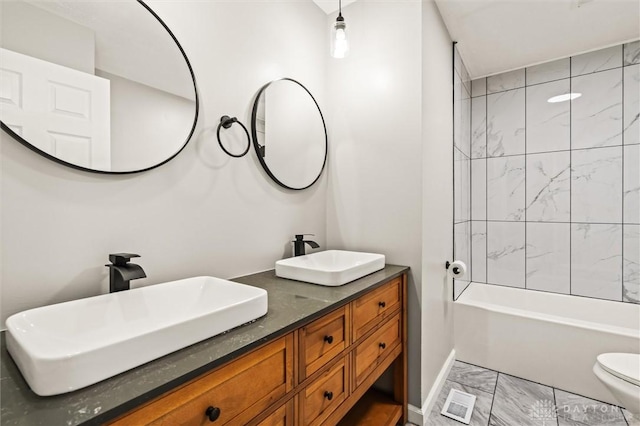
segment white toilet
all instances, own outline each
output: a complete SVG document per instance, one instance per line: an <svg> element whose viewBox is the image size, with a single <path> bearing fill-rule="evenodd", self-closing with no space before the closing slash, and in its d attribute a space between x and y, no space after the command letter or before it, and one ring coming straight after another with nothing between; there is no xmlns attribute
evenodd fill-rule
<svg viewBox="0 0 640 426"><path fill-rule="evenodd" d="M595 374L609 389L619 402L619 405L631 412L636 418L640 418L640 354L626 353L605 353L597 356L597 360L593 368Z"/></svg>

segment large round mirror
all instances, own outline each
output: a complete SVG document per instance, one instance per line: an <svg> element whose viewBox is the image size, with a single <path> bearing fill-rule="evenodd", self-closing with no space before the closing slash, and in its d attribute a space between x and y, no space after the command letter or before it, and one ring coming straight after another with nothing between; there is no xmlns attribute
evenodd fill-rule
<svg viewBox="0 0 640 426"><path fill-rule="evenodd" d="M269 83L261 88L254 103L252 113L252 137L255 150L259 160L268 176L282 187L297 190L308 188L318 180L325 166L327 154L327 136L324 118L316 101L309 91L297 81L288 78L284 78Z"/></svg>
<svg viewBox="0 0 640 426"><path fill-rule="evenodd" d="M0 117L3 130L28 147L53 160L75 168L103 173L129 173L151 169L167 162L182 150L192 135L198 115L198 98L193 72L185 54L175 37L155 13L143 1L125 0L116 2L104 0L1 0L0 70Z"/></svg>

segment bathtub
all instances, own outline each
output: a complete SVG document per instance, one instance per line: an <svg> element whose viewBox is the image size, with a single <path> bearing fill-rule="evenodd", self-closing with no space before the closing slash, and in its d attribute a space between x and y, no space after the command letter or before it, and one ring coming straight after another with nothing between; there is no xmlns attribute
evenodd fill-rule
<svg viewBox="0 0 640 426"><path fill-rule="evenodd" d="M456 359L516 376L598 400L616 404L616 400L604 385L597 379L592 370L598 354L608 352L640 352L640 305L476 283L471 283L454 304L454 324Z"/></svg>

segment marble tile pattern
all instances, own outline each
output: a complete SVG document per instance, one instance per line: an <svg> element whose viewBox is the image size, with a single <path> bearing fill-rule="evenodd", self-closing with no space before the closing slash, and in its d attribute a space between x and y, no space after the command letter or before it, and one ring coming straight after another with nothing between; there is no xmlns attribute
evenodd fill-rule
<svg viewBox="0 0 640 426"><path fill-rule="evenodd" d="M572 78L572 92L582 94L582 96L571 101L571 145L572 149L599 147L621 145L623 128L622 117L622 67L611 70Z"/></svg>
<svg viewBox="0 0 640 426"><path fill-rule="evenodd" d="M530 155L526 155L526 221L569 222L571 209L570 200L570 191L571 187L570 176L570 152L564 151Z"/></svg>
<svg viewBox="0 0 640 426"><path fill-rule="evenodd" d="M618 301L622 301L622 248L623 238L621 225L591 224L571 224L571 294Z"/></svg>
<svg viewBox="0 0 640 426"><path fill-rule="evenodd" d="M486 207L487 195L487 159L471 159L471 220L486 220L486 215L487 211Z"/></svg>
<svg viewBox="0 0 640 426"><path fill-rule="evenodd" d="M624 66L635 64L640 64L640 41L633 42L627 43L623 45L623 62Z"/></svg>
<svg viewBox="0 0 640 426"><path fill-rule="evenodd" d="M479 78L481 79L472 80L471 84L472 86L472 90L471 92L473 97L483 96L486 95L487 90L486 85L486 78Z"/></svg>
<svg viewBox="0 0 640 426"><path fill-rule="evenodd" d="M487 283L514 287L525 288L525 223L509 222L487 222Z"/></svg>
<svg viewBox="0 0 640 426"><path fill-rule="evenodd" d="M572 151L571 202L571 222L608 223L622 223L622 146L607 148L579 150Z"/></svg>
<svg viewBox="0 0 640 426"><path fill-rule="evenodd" d="M431 412L426 420L425 425L432 426L455 426L459 423L440 414L447 396L452 388L475 395L477 399L476 406L470 422L470 426L484 426L488 425L503 426L627 426L640 426L640 422L634 420L629 412L619 407L597 401L554 388L483 368L456 361L453 366Z"/></svg>
<svg viewBox="0 0 640 426"><path fill-rule="evenodd" d="M571 223L526 223L527 244L526 251L526 288L557 293L570 294L570 241Z"/></svg>
<svg viewBox="0 0 640 426"><path fill-rule="evenodd" d="M463 392L470 393L476 396L476 403L470 421L470 426L486 426L488 425L493 397L493 393L484 392L461 384L451 380L446 380L438 397L434 404L427 421L427 426L461 426L460 422L442 415L441 412L447 397L451 389L455 389Z"/></svg>
<svg viewBox="0 0 640 426"><path fill-rule="evenodd" d="M571 57L571 76L578 76L621 67L623 62L622 59L623 50L622 45L615 46Z"/></svg>
<svg viewBox="0 0 640 426"><path fill-rule="evenodd" d="M528 86L568 78L570 77L570 58L565 58L529 67L526 68L526 85Z"/></svg>
<svg viewBox="0 0 640 426"><path fill-rule="evenodd" d="M570 393L560 390L554 390L557 413L558 426L594 425L605 426L627 426L621 407L608 404Z"/></svg>
<svg viewBox="0 0 640 426"><path fill-rule="evenodd" d="M462 90L461 109L461 122L460 149L467 157L471 157L471 98L466 88L464 86Z"/></svg>
<svg viewBox="0 0 640 426"><path fill-rule="evenodd" d="M471 221L471 277L472 281L481 282L487 282L487 221Z"/></svg>
<svg viewBox="0 0 640 426"><path fill-rule="evenodd" d="M487 77L486 89L488 94L524 87L525 85L525 68L503 73Z"/></svg>
<svg viewBox="0 0 640 426"><path fill-rule="evenodd" d="M471 158L483 158L487 156L486 152L487 144L487 137L486 132L487 128L486 103L486 96L476 97L471 99Z"/></svg>
<svg viewBox="0 0 640 426"><path fill-rule="evenodd" d="M471 223L468 221L466 222L456 224L454 228L454 240L455 244L454 249L454 253L455 259L463 261L468 266L467 276L460 280L454 280L454 300L456 300L469 284L472 271L471 264L470 248L471 240Z"/></svg>
<svg viewBox="0 0 640 426"><path fill-rule="evenodd" d="M462 385L488 393L493 394L496 385L498 374L498 372L459 361L456 361L452 367L447 378L447 380L453 381Z"/></svg>
<svg viewBox="0 0 640 426"><path fill-rule="evenodd" d="M623 70L623 83L624 87L623 106L623 139L625 145L637 144L640 143L640 64L625 67Z"/></svg>
<svg viewBox="0 0 640 426"><path fill-rule="evenodd" d="M640 303L640 225L623 225L623 251L624 255L623 266L623 300L629 302Z"/></svg>
<svg viewBox="0 0 640 426"><path fill-rule="evenodd" d="M623 194L623 222L631 224L640 224L640 145L631 145L623 147L624 165Z"/></svg>
<svg viewBox="0 0 640 426"><path fill-rule="evenodd" d="M461 140L462 136L462 82L460 77L457 72L454 75L454 127L453 131L454 141L454 146L460 149L462 144Z"/></svg>
<svg viewBox="0 0 640 426"><path fill-rule="evenodd" d="M637 227L640 223L640 40L471 81L471 181L470 200L472 281L627 302L638 302L640 294ZM567 102L548 103L549 98L566 93L581 93L580 97Z"/></svg>
<svg viewBox="0 0 640 426"><path fill-rule="evenodd" d="M525 156L511 156L513 157L495 158L487 158L487 220L512 221L524 221L525 199Z"/></svg>
<svg viewBox="0 0 640 426"><path fill-rule="evenodd" d="M456 149L454 155L455 155L454 176L454 194L455 198L454 207L455 222L458 223L465 221L470 220L470 172L471 160L463 154L460 150Z"/></svg>
<svg viewBox="0 0 640 426"><path fill-rule="evenodd" d="M494 402L489 423L492 426L539 426L549 426L555 420L553 388L504 374L499 374L496 389L494 395Z"/></svg>
<svg viewBox="0 0 640 426"><path fill-rule="evenodd" d="M488 95L487 100L487 157L496 157L508 155L524 154L525 150L525 89L521 88Z"/></svg>
<svg viewBox="0 0 640 426"><path fill-rule="evenodd" d="M570 92L570 82L568 78L562 80L526 87L526 152L531 153L570 150L570 102L559 102L553 103L547 102L550 98Z"/></svg>
<svg viewBox="0 0 640 426"><path fill-rule="evenodd" d="M630 412L623 408L622 411L623 415L625 418L629 426L640 426L640 415L635 415L635 416Z"/></svg>

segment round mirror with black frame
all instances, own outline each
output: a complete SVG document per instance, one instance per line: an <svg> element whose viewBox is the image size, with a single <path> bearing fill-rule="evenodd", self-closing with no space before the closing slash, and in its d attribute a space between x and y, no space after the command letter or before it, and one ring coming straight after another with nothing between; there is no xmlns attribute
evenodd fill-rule
<svg viewBox="0 0 640 426"><path fill-rule="evenodd" d="M182 151L192 136L197 122L199 107L195 76L186 54L171 30L150 7L141 0L128 0L115 3L103 0L14 0L1 2L0 75L3 91L0 106L0 123L3 130L28 148L54 161L73 168L96 173L119 174L134 173L152 169L168 162Z"/></svg>
<svg viewBox="0 0 640 426"><path fill-rule="evenodd" d="M300 190L308 188L318 181L326 164L328 145L326 126L320 107L309 90L299 82L290 78L282 78L265 84L257 94L252 111L251 127L253 144L258 160L269 177L280 186L293 190Z"/></svg>

